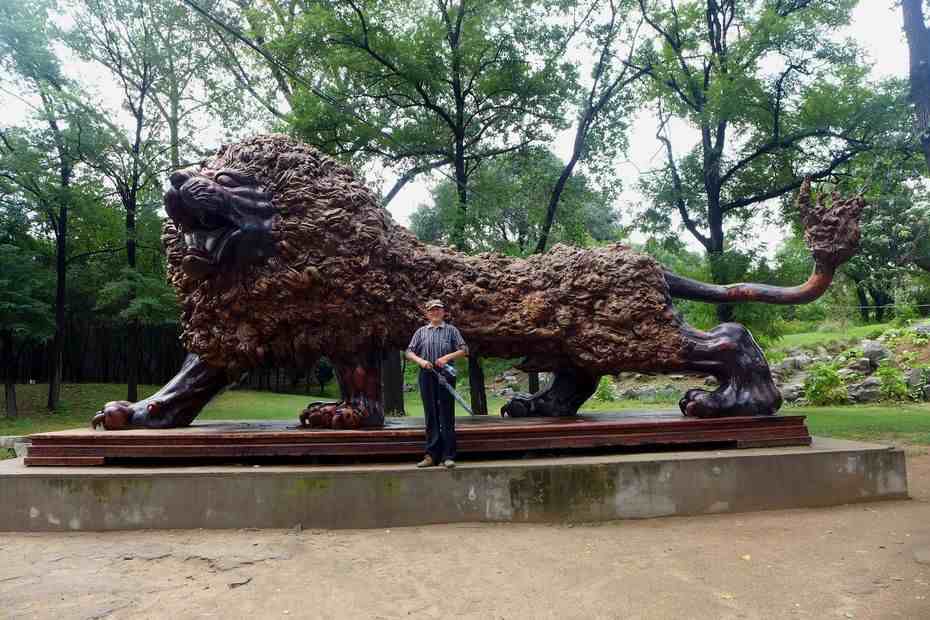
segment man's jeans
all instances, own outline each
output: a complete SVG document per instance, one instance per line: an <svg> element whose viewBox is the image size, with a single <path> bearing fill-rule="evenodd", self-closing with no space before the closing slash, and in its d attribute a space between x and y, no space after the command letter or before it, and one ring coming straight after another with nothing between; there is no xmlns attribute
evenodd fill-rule
<svg viewBox="0 0 930 620"><path fill-rule="evenodd" d="M426 433L427 437L426 452L433 458L434 462L439 463L446 459L456 459L456 446L454 404L453 396L441 385L433 371L421 369L419 376L419 388L424 407L426 422Z"/></svg>

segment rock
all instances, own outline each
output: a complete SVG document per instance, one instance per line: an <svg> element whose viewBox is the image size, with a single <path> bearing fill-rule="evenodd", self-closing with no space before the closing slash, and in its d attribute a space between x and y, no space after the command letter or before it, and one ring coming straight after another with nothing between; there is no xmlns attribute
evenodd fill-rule
<svg viewBox="0 0 930 620"><path fill-rule="evenodd" d="M905 372L905 380L909 389L916 389L921 387L924 383L924 371L919 368L911 368Z"/></svg>
<svg viewBox="0 0 930 620"><path fill-rule="evenodd" d="M795 383L781 387L780 389L784 402L794 402L801 398L804 394L804 389L803 384L799 384Z"/></svg>
<svg viewBox="0 0 930 620"><path fill-rule="evenodd" d="M669 375L668 379L673 380L684 380L688 378L684 375L676 374L672 375Z"/></svg>
<svg viewBox="0 0 930 620"><path fill-rule="evenodd" d="M816 358L825 358L829 359L831 355L827 348L821 345L816 348L815 353Z"/></svg>
<svg viewBox="0 0 930 620"><path fill-rule="evenodd" d="M708 376L704 379L703 384L710 387L718 386L719 384L718 380L713 376Z"/></svg>
<svg viewBox="0 0 930 620"><path fill-rule="evenodd" d="M873 366L869 357L863 357L851 361L847 364L846 368L856 373L867 374L871 373Z"/></svg>
<svg viewBox="0 0 930 620"><path fill-rule="evenodd" d="M506 398L510 398L514 396L515 392L511 387L505 387L497 393L499 397Z"/></svg>
<svg viewBox="0 0 930 620"><path fill-rule="evenodd" d="M880 361L890 358L891 354L888 348L881 343L875 340L862 340L860 343L860 348L862 349L864 357L868 358L873 367L877 367Z"/></svg>
<svg viewBox="0 0 930 620"><path fill-rule="evenodd" d="M924 323L913 326L913 331L918 335L930 337L930 323Z"/></svg>
<svg viewBox="0 0 930 620"><path fill-rule="evenodd" d="M874 402L880 400L881 396L880 388L882 384L877 377L871 376L859 383L848 386L848 394L850 399L855 402L860 403Z"/></svg>

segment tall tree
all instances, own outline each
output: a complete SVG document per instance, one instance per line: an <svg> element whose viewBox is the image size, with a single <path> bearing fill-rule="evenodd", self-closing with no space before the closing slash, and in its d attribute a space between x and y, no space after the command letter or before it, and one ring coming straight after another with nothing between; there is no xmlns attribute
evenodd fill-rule
<svg viewBox="0 0 930 620"><path fill-rule="evenodd" d="M63 75L60 61L52 49L59 36L49 17L52 5L46 0L26 4L13 0L0 0L0 61L6 71L6 79L11 80L23 95L34 98L34 117L41 127L22 140L4 139L2 144L3 176L7 184L7 192L22 192L30 203L37 207L53 237L55 246L55 330L49 364L49 387L47 405L50 410L56 409L59 401L62 372L62 357L66 333L66 280L67 276L70 208L74 199L73 185L75 172L85 146L82 128L87 119L80 102L82 98L75 85Z"/></svg>
<svg viewBox="0 0 930 620"><path fill-rule="evenodd" d="M657 211L675 212L685 228L706 249L714 282L724 283L729 279L726 254L728 229L748 221L760 204L796 190L806 175L821 180L875 145L876 138L900 111L896 92L879 89L868 83L868 70L853 42L832 42L831 35L848 22L855 0L687 0L639 0L640 8L657 44L646 58L650 63L651 99L659 109L660 129L657 135L667 156L664 173L644 186L654 197ZM670 118L680 119L699 132L699 142L682 158L675 152L676 140L667 131ZM731 320L732 307L718 306L719 320Z"/></svg>
<svg viewBox="0 0 930 620"><path fill-rule="evenodd" d="M137 267L137 240L136 221L141 196L146 189L159 181L159 166L165 150L161 137L161 121L152 104L158 82L163 78L164 57L156 36L158 25L144 3L128 0L87 0L77 15L69 39L73 49L85 59L99 63L111 73L122 94L122 106L128 114L124 126L118 122L107 122L110 140L102 154L92 162L113 184L125 212L125 243L127 267L133 273ZM138 401L138 371L141 324L132 318L128 323L127 354L127 401ZM130 272L126 279L126 303L129 307L135 302L137 277Z"/></svg>
<svg viewBox="0 0 930 620"><path fill-rule="evenodd" d="M399 179L384 197L385 205L408 181L429 170L445 169L456 183L459 208L452 244L464 248L462 231L467 214L470 177L485 161L549 137L553 129L564 126L563 107L573 70L558 55L559 31L545 26L553 3L513 3L501 0L482 1L468 0L349 0L345 2L323 2L310 12L299 35L291 40L312 60L317 93L302 85L294 99L294 130L326 151L362 162L373 159L398 172Z"/></svg>
<svg viewBox="0 0 930 620"><path fill-rule="evenodd" d="M923 11L923 0L902 0L903 25L909 48L910 88L910 100L914 107L914 124L919 142L924 155L928 174L930 174L930 33L925 22Z"/></svg>
<svg viewBox="0 0 930 620"><path fill-rule="evenodd" d="M535 246L536 254L546 251L550 231L556 218L562 196L575 169L580 164L587 163L587 169L597 177L607 177L604 187L613 187L615 193L620 193L613 172L614 157L626 147L627 131L635 102L632 88L650 69L649 64L637 65L634 61L641 41L640 32L643 22L635 0L593 0L587 3L581 2L575 8L584 16L574 29L583 32L579 47L595 59L585 88L578 88L572 96L577 111L571 153L555 180L548 197L545 218Z"/></svg>
<svg viewBox="0 0 930 620"><path fill-rule="evenodd" d="M12 418L17 416L16 371L19 352L24 343L32 341L44 341L54 333L54 323L50 305L47 300L50 287L47 280L50 275L37 260L35 256L30 256L17 247L0 242L0 371L3 375L5 390L6 416Z"/></svg>

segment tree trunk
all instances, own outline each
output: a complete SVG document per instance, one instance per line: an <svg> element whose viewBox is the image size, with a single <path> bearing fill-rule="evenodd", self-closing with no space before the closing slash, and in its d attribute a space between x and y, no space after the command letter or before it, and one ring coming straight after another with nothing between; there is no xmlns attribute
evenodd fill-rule
<svg viewBox="0 0 930 620"><path fill-rule="evenodd" d="M528 392L531 394L535 394L540 390L539 373L537 372L529 372L528 375Z"/></svg>
<svg viewBox="0 0 930 620"><path fill-rule="evenodd" d="M127 401L134 402L139 401L138 394L139 359L140 349L140 326L136 320L129 320L127 327L128 333L126 350L127 386ZM135 218L135 205L127 205L126 224L126 230L127 264L132 273L136 271L136 241ZM135 298L134 286L130 286L128 303L132 303Z"/></svg>
<svg viewBox="0 0 930 620"><path fill-rule="evenodd" d="M922 9L922 0L903 0L902 5L904 29L909 48L910 80L910 98L915 107L915 127L928 168L930 173L930 33L925 25Z"/></svg>
<svg viewBox="0 0 930 620"><path fill-rule="evenodd" d="M860 317L864 323L868 323L870 318L869 307L869 301L863 286L860 282L856 282L856 286L855 288L859 306Z"/></svg>
<svg viewBox="0 0 930 620"><path fill-rule="evenodd" d="M67 258L68 214L67 198L62 197L65 202L59 208L56 236L56 285L55 308L55 330L49 357L49 385L47 403L47 407L51 412L57 408L60 400L64 344L66 325L66 292Z"/></svg>
<svg viewBox="0 0 930 620"><path fill-rule="evenodd" d="M485 380L479 357L476 353L468 357L468 367L470 387L471 409L477 415L487 415L488 413L486 396L485 391Z"/></svg>
<svg viewBox="0 0 930 620"><path fill-rule="evenodd" d="M2 335L2 352L0 352L0 363L2 367L5 390L5 409L7 418L17 418L18 412L16 397L16 362L13 347L13 335L11 331L4 331Z"/></svg>
<svg viewBox="0 0 930 620"><path fill-rule="evenodd" d="M384 410L386 415L405 415L403 383L404 379L401 361L400 352L394 349L388 349L382 367L382 393L384 401Z"/></svg>

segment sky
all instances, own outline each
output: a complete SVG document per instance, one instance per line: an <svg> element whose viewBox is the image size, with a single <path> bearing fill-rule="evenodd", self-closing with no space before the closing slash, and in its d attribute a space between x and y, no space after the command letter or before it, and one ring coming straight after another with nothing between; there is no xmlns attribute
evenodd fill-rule
<svg viewBox="0 0 930 620"><path fill-rule="evenodd" d="M894 0L861 0L854 12L852 22L843 35L857 40L867 53L873 64L873 78L891 76L907 77L908 69L907 46L901 26L901 10L893 7ZM644 112L635 119L629 137L629 149L625 160L617 163L616 176L624 189L616 204L625 223L629 223L638 211L638 205L644 200L635 190L638 178L642 173L660 167L664 159L655 136L656 122L651 113ZM431 178L425 177L409 184L393 199L388 208L395 220L404 225L409 225L410 216L418 205L431 203L430 186L446 177L434 174ZM85 83L98 84L97 93L102 102L113 109L119 109L120 91L107 77L103 70L78 61L69 61L65 66L67 71ZM17 93L6 90L0 92L0 104L5 112L0 119L0 127L22 123L29 114L28 102ZM670 127L676 153L684 153L696 142L698 134L683 124L673 122ZM763 223L760 218L758 225L758 238L766 244L766 254L770 255L785 232L776 225ZM551 146L552 150L565 161L569 157L575 128L570 128L557 136ZM695 251L701 248L690 234L681 233ZM386 178L384 186L389 188L394 179ZM642 240L634 236L633 241Z"/></svg>

